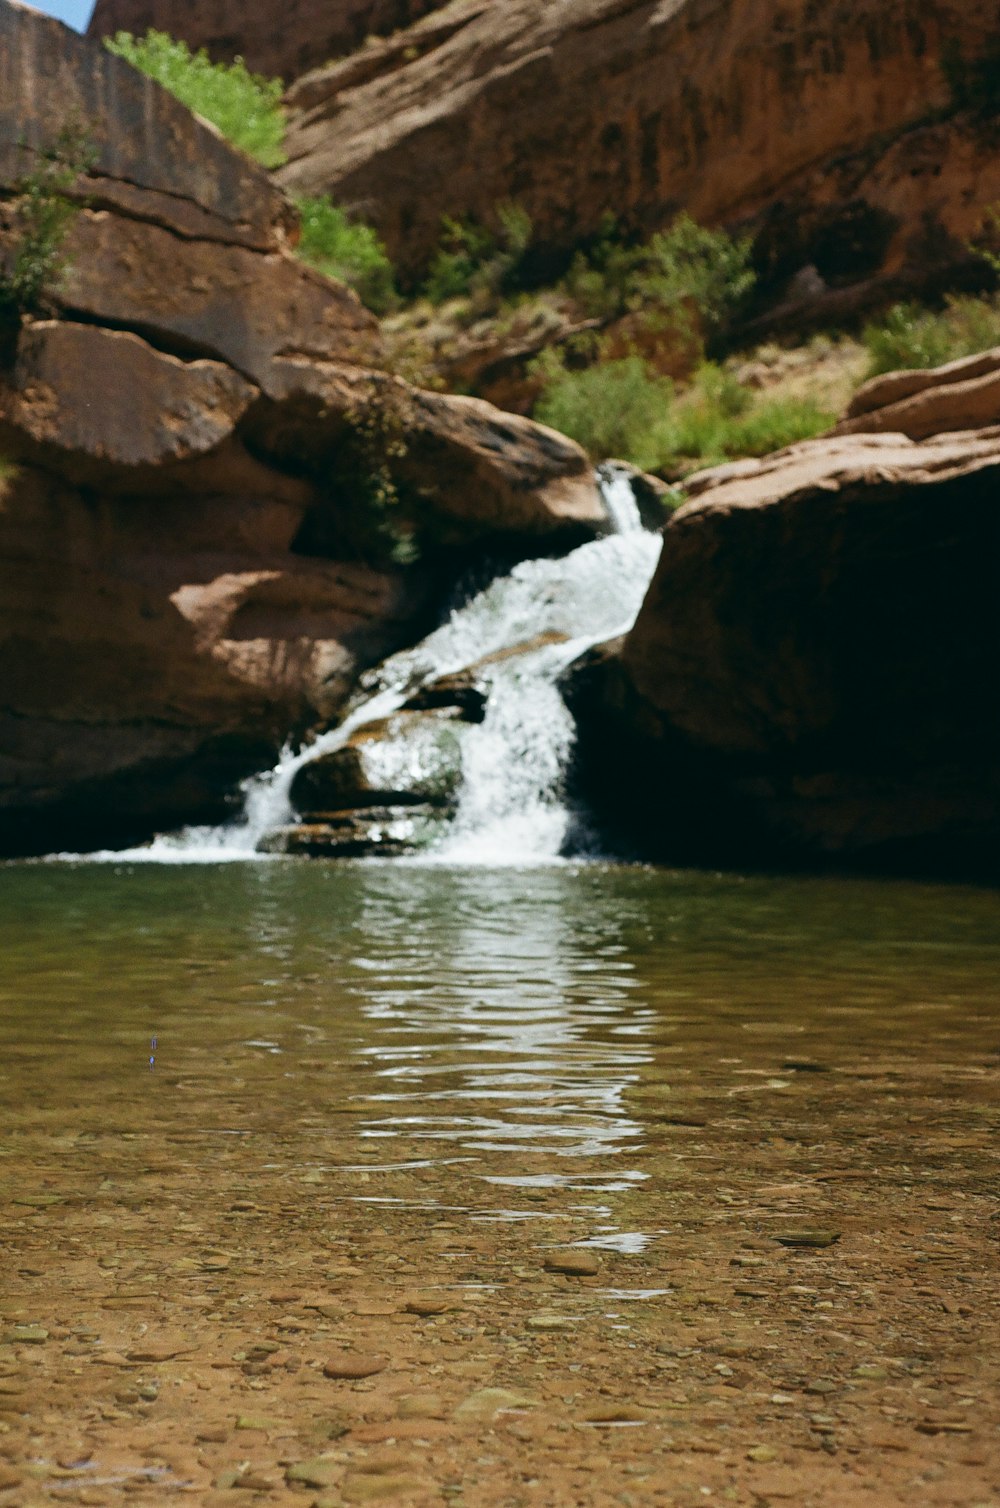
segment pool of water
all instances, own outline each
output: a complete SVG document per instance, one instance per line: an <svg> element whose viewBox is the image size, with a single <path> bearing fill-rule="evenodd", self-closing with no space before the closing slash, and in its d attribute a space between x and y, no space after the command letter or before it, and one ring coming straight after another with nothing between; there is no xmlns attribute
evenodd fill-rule
<svg viewBox="0 0 1000 1508"><path fill-rule="evenodd" d="M519 1388L544 1374L583 1430L645 1423L647 1413L607 1405L634 1384L636 1354L669 1353L642 1385L669 1424L684 1408L730 1406L731 1346L676 1390L711 1338L703 1316L726 1315L722 1336L768 1336L752 1428L783 1436L791 1355L806 1344L815 1369L870 1360L873 1292L892 1305L892 1356L928 1345L916 1263L951 1262L980 1334L997 1296L980 1283L997 1201L999 899L989 890L841 879L751 878L596 865L491 870L395 863L274 862L204 866L13 864L0 867L0 1195L7 1257L0 1323L46 1330L42 1346L0 1336L0 1442L26 1409L51 1422L21 1454L57 1498L73 1470L54 1464L68 1428L107 1478L138 1490L158 1472L180 1487L253 1455L221 1443L190 1457L192 1419L218 1417L217 1441L265 1387L302 1444L318 1416L323 1348L366 1345L398 1358L387 1382L352 1384L349 1440L384 1439L413 1379L448 1392L440 1417L460 1421L473 1383ZM782 1236L806 1227L844 1237L804 1283L772 1262ZM601 1275L553 1292L544 1259L555 1246L597 1253ZM446 1292L467 1318L416 1320L421 1336L400 1339L413 1285ZM283 1393L248 1344L248 1334L290 1360ZM162 1364L155 1379L106 1380L151 1356ZM526 1446L513 1439L508 1459L513 1503ZM327 1463L350 1486L357 1459L347 1449ZM834 1342L820 1328L850 1291ZM180 1334L180 1362L149 1339ZM269 1441L271 1471L295 1452ZM588 1378L600 1408L575 1402ZM596 1503L614 1484L595 1476ZM126 1429L133 1454L114 1455Z"/></svg>
<svg viewBox="0 0 1000 1508"><path fill-rule="evenodd" d="M597 866L508 871L292 863L166 868L35 864L0 868L0 1086L8 1158L14 1137L122 1133L168 1144L211 1180L219 1145L243 1141L261 1169L338 1171L346 1198L354 1178L419 1170L425 1195L484 1215L516 1202L517 1191L546 1187L611 1196L646 1182L649 1142L666 1115L701 1117L718 1104L750 1115L775 1099L769 1080L818 1083L809 1066L857 1071L871 1055L897 1062L975 1062L997 1043L996 1006L1000 959L997 897L987 891L857 881L753 879Z"/></svg>

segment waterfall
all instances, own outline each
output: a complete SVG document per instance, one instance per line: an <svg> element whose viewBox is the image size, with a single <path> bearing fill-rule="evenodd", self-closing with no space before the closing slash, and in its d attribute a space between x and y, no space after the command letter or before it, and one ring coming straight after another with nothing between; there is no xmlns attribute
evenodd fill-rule
<svg viewBox="0 0 1000 1508"><path fill-rule="evenodd" d="M301 768L346 746L357 732L396 713L414 692L441 677L472 667L485 699L483 722L463 731L460 781L454 810L440 835L419 855L424 861L486 864L552 861L560 854L571 822L561 788L574 737L574 723L557 687L563 672L590 647L630 629L660 555L661 537L642 528L627 470L611 463L598 474L613 533L583 545L562 558L524 560L454 611L445 623L416 646L391 657L366 676L342 723L296 752L286 748L275 767L243 782L244 809L237 821L217 828L190 828L142 847L96 857L155 862L216 862L257 857L268 835L295 822L291 791ZM392 838L407 838L405 813L393 824Z"/></svg>

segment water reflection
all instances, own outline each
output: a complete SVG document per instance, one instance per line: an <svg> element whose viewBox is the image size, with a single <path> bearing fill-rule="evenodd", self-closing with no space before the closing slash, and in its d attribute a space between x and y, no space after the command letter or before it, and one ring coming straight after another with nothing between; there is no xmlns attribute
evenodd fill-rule
<svg viewBox="0 0 1000 1508"><path fill-rule="evenodd" d="M581 909L566 902L580 881L572 872L556 871L531 875L530 886L518 873L392 871L379 886L368 886L354 927L361 947L351 960L357 976L352 991L370 1028L360 1053L375 1081L366 1098L386 1112L361 1117L362 1139L452 1143L472 1154L514 1154L511 1171L476 1170L487 1182L514 1187L618 1188L645 1176L620 1164L643 1130L626 1107L625 1096L651 1055L644 1041L653 1013L637 992L635 965L624 939L622 908L608 902ZM565 1169L566 1159L579 1160L579 1169Z"/></svg>

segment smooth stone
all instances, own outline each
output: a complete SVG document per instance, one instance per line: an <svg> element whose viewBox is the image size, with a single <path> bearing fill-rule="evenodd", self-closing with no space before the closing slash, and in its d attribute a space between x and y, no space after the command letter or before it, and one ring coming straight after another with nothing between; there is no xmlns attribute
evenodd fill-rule
<svg viewBox="0 0 1000 1508"><path fill-rule="evenodd" d="M501 1388L483 1388L475 1391L459 1404L453 1412L454 1419L489 1420L506 1411L517 1411L537 1406L536 1400L524 1394Z"/></svg>
<svg viewBox="0 0 1000 1508"><path fill-rule="evenodd" d="M288 1485L302 1485L313 1488L324 1488L336 1485L342 1474L343 1468L340 1463L321 1457L317 1457L291 1465L286 1469L285 1478Z"/></svg>
<svg viewBox="0 0 1000 1508"><path fill-rule="evenodd" d="M404 1307L406 1312L425 1317L435 1316L448 1312L453 1306L452 1302L446 1297L430 1294L415 1294L406 1300Z"/></svg>
<svg viewBox="0 0 1000 1508"><path fill-rule="evenodd" d="M746 1453L748 1459L756 1463L762 1464L772 1462L778 1458L779 1452L772 1446L763 1444L751 1448Z"/></svg>
<svg viewBox="0 0 1000 1508"><path fill-rule="evenodd" d="M40 1325L16 1325L2 1337L5 1342L15 1344L41 1344L49 1340L49 1331Z"/></svg>
<svg viewBox="0 0 1000 1508"><path fill-rule="evenodd" d="M397 1417L402 1420L445 1419L447 1410L441 1395L429 1392L425 1394L406 1394L398 1397L396 1407Z"/></svg>
<svg viewBox="0 0 1000 1508"><path fill-rule="evenodd" d="M778 1235L773 1238L783 1246L794 1248L826 1248L837 1242L840 1238L840 1232L828 1230L810 1230L788 1231Z"/></svg>
<svg viewBox="0 0 1000 1508"><path fill-rule="evenodd" d="M392 1498L410 1499L427 1491L430 1483L408 1475L390 1475L382 1476L357 1474L347 1477L342 1484L341 1491L344 1501L362 1503Z"/></svg>
<svg viewBox="0 0 1000 1508"><path fill-rule="evenodd" d="M542 1312L529 1317L526 1322L527 1328L532 1331L543 1333L567 1331L573 1327L573 1320L561 1315Z"/></svg>
<svg viewBox="0 0 1000 1508"><path fill-rule="evenodd" d="M878 1365L862 1364L854 1369L854 1376L860 1379L878 1381L885 1380L889 1374L887 1369Z"/></svg>
<svg viewBox="0 0 1000 1508"><path fill-rule="evenodd" d="M581 1249L572 1249L563 1251L553 1252L546 1256L544 1266L546 1270L572 1276L593 1276L599 1273L601 1266L600 1258L593 1251Z"/></svg>
<svg viewBox="0 0 1000 1508"><path fill-rule="evenodd" d="M331 1358L324 1364L323 1373L328 1378L342 1380L356 1380L366 1378L386 1370L387 1358L345 1353L344 1355Z"/></svg>

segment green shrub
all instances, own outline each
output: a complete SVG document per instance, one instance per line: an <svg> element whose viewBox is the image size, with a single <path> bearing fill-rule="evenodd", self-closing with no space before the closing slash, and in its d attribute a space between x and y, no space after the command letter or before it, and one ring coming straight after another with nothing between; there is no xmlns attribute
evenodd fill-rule
<svg viewBox="0 0 1000 1508"><path fill-rule="evenodd" d="M52 145L41 153L38 167L16 184L15 241L9 268L0 275L0 326L15 331L25 313L39 312L45 293L58 279L66 264L62 244L81 205L67 197L79 178L93 163L95 154L84 127L74 122L64 125Z"/></svg>
<svg viewBox="0 0 1000 1508"><path fill-rule="evenodd" d="M741 385L732 373L712 363L703 364L689 388L677 397L669 380L651 374L639 356L598 363L579 371L567 370L565 363L551 353L537 361L534 370L546 379L546 388L535 409L535 417L579 441L596 461L614 455L642 468L675 476L731 458L763 455L819 433L833 423L833 416L811 399L799 397L758 397Z"/></svg>
<svg viewBox="0 0 1000 1508"><path fill-rule="evenodd" d="M430 267L422 292L433 304L441 304L453 298L470 297L482 303L498 300L502 295L517 290L525 256L532 243L533 225L530 217L520 205L510 203L497 207L499 230L494 233L470 221L459 221L446 216L443 221L441 246Z"/></svg>
<svg viewBox="0 0 1000 1508"><path fill-rule="evenodd" d="M658 438L673 398L673 384L667 379L651 376L639 355L601 362L577 371L570 370L551 352L537 363L534 370L546 380L546 387L535 409L535 418L578 441L595 460L614 457L629 461L643 469L652 470L660 463L662 456Z"/></svg>
<svg viewBox="0 0 1000 1508"><path fill-rule="evenodd" d="M296 252L302 260L329 276L338 278L355 288L365 303L378 314L385 314L397 306L398 300L393 268L383 244L375 231L368 225L353 221L326 196L296 199L301 219L301 238Z"/></svg>
<svg viewBox="0 0 1000 1508"><path fill-rule="evenodd" d="M968 249L986 263L996 275L1000 277L1000 201L987 206L983 213L982 228L978 238L969 243Z"/></svg>
<svg viewBox="0 0 1000 1508"><path fill-rule="evenodd" d="M748 238L735 239L726 232L699 226L688 214L679 215L670 227L641 246L624 245L612 222L606 221L594 243L574 260L564 286L591 318L611 319L639 311L686 336L693 332L700 340L724 328L756 283L750 263L752 243Z"/></svg>
<svg viewBox="0 0 1000 1508"><path fill-rule="evenodd" d="M665 468L677 474L736 458L763 456L798 441L812 437L829 427L834 418L810 398L781 396L757 397L740 385L732 375L709 363L700 369L690 389L677 401L659 435Z"/></svg>
<svg viewBox="0 0 1000 1508"><path fill-rule="evenodd" d="M868 377L899 369L933 367L989 348L1000 343L1000 303L995 299L962 296L949 298L943 310L935 311L913 303L895 304L881 320L868 323L862 333L862 340L869 354Z"/></svg>
<svg viewBox="0 0 1000 1508"><path fill-rule="evenodd" d="M232 65L213 63L204 48L193 54L186 43L150 28L142 39L123 31L105 43L109 50L158 82L190 109L214 124L229 141L270 169L281 165L285 159L283 148L285 117L280 103L283 90L283 81L251 74L239 57Z"/></svg>

